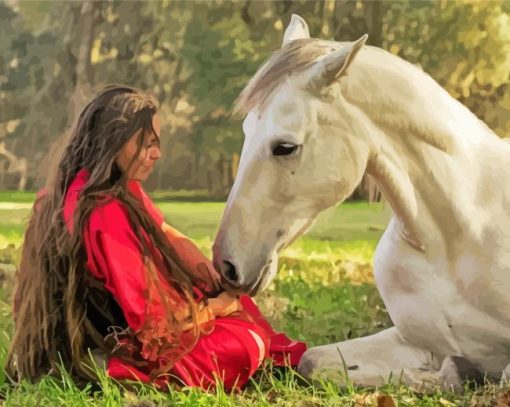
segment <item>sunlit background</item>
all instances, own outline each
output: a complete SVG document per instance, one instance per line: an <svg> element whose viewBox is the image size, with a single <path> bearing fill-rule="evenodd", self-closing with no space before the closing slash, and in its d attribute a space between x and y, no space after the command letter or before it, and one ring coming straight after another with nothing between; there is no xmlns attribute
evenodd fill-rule
<svg viewBox="0 0 510 407"><path fill-rule="evenodd" d="M510 133L510 96L507 90L510 72L510 1L268 1L40 1L0 0L0 214L0 357L2 362L12 329L10 302L25 228L36 190L45 183L47 170L82 106L107 83L125 83L153 93L161 103L163 157L145 186L165 214L167 221L191 237L208 255L229 189L236 175L243 138L240 119L230 117L234 99L265 59L281 45L283 33L294 12L306 19L313 37L349 42L369 33L368 45L379 46L421 67L503 138ZM267 291L256 297L261 308L277 328L314 346L377 332L391 324L373 281L371 256L391 214L389 208L379 203L368 205L360 188L346 205L326 211L308 235L294 243L280 258L279 274ZM31 405L31 394L38 394L37 405L71 405L69 388L27 387L10 394L0 382L0 393L14 405ZM368 399L366 393L342 393L339 400L334 390L317 396L283 386L282 396L326 404L302 404L307 405L342 405L341 400ZM457 405L462 401L451 395L440 394L427 405ZM412 405L425 400L398 393L399 400ZM257 395L256 400L274 400L274 387ZM247 401L249 396L237 396L232 405ZM95 400L86 392L82 396L85 404Z"/></svg>

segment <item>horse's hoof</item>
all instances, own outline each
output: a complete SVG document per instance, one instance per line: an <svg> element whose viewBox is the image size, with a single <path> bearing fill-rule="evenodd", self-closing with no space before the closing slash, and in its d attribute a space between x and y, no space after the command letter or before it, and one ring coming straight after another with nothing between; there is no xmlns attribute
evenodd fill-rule
<svg viewBox="0 0 510 407"><path fill-rule="evenodd" d="M345 375L341 360L340 358L337 359L321 347L316 347L308 350L304 353L299 363L297 371L304 379L313 381L318 380L325 379L338 382L345 382Z"/></svg>
<svg viewBox="0 0 510 407"><path fill-rule="evenodd" d="M306 379L311 379L314 371L317 367L316 358L315 359L313 355L309 350L305 352L301 358L300 362L297 369L298 373Z"/></svg>
<svg viewBox="0 0 510 407"><path fill-rule="evenodd" d="M464 389L464 382L468 381L478 384L484 384L484 376L472 362L465 358L460 356L451 356L444 359L439 373L441 381L441 385L443 389L456 392L457 393L462 393Z"/></svg>

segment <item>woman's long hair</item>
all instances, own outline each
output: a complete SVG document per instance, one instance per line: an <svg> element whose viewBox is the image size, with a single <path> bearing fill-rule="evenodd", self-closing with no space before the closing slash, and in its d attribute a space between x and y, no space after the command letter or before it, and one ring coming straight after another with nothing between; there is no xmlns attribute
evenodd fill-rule
<svg viewBox="0 0 510 407"><path fill-rule="evenodd" d="M150 242L161 252L171 274L166 276L180 291L190 308L197 337L196 311L191 292L192 282L190 275L181 266L177 255L163 233L135 198L128 193L126 176L115 163L116 156L125 144L138 130L143 129L138 148L131 165L135 162L147 136L152 130L152 119L157 110L157 101L133 87L110 85L103 90L85 107L80 116L58 166L50 178L45 194L36 200L25 236L15 298L15 329L8 355L6 370L8 374L19 379L35 380L42 374L59 371L60 363L76 377L87 379L94 378L94 372L84 366L86 358L85 340L94 333L95 345L104 349L103 337L97 334L87 316L87 284L84 284L86 258L83 241L83 227L100 198L116 198L125 204L134 230L138 233L144 249L144 257L147 261L147 242L138 231L144 231ZM81 169L85 169L90 175L80 194L74 216L74 227L71 235L67 229L63 216L64 199L69 186Z"/></svg>

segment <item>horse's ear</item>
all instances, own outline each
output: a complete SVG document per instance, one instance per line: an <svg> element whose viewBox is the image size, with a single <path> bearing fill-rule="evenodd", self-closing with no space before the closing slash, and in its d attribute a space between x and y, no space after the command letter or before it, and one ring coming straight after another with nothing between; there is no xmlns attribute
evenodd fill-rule
<svg viewBox="0 0 510 407"><path fill-rule="evenodd" d="M293 40L300 39L306 39L310 38L308 26L304 19L296 14L292 14L291 20L288 26L285 31L282 46L283 47Z"/></svg>
<svg viewBox="0 0 510 407"><path fill-rule="evenodd" d="M366 42L368 35L364 34L361 38L349 45L333 52L317 62L312 69L309 81L312 86L319 88L330 85L341 76L346 74L346 72L356 55Z"/></svg>

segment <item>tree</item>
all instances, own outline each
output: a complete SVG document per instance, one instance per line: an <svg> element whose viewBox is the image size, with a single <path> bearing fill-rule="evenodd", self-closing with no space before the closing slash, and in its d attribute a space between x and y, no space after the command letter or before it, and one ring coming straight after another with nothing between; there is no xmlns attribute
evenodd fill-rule
<svg viewBox="0 0 510 407"><path fill-rule="evenodd" d="M423 2L419 1L404 1L392 3L385 16L383 47L408 60L419 65L449 91L451 95L466 105L502 137L510 133L510 100L506 94L507 85L510 73L510 25L509 4L502 1L492 1L489 8L480 3L467 0L463 1Z"/></svg>
<svg viewBox="0 0 510 407"><path fill-rule="evenodd" d="M494 0L489 8L471 0L431 2L408 0L388 2L361 0L336 1L332 0L241 1L217 0L206 2L181 1L133 2L112 0L97 2L0 2L0 43L3 51L0 57L0 143L0 187L17 187L38 188L43 182L50 146L69 128L86 101L107 83L126 83L154 93L161 102L163 158L148 184L149 188L209 188L212 195L224 196L229 189L243 140L240 120L229 116L234 100L257 69L281 43L283 32L293 12L302 15L308 22L312 36L349 42L368 32L369 44L380 46L424 68L455 97L464 103L501 135L510 134L510 97L506 92L510 68L509 2ZM22 159L26 159L26 180L21 182L23 170Z"/></svg>

